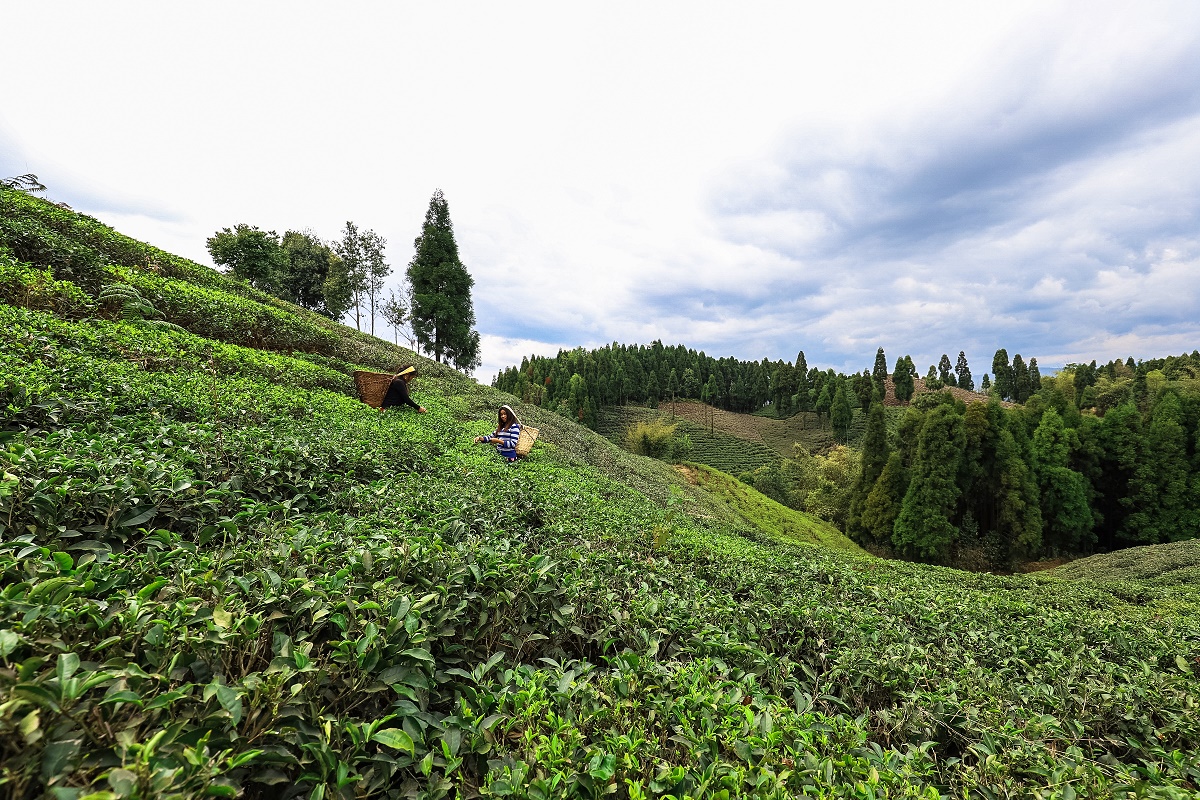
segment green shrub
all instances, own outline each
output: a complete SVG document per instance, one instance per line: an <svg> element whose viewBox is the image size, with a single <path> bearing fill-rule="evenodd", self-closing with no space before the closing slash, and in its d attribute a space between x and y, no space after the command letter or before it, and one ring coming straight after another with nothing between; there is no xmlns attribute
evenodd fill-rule
<svg viewBox="0 0 1200 800"><path fill-rule="evenodd" d="M19 262L4 247L0 245L0 302L34 309L51 311L63 317L80 317L92 311L92 303L89 297L72 282L55 280L48 269L35 267Z"/></svg>
<svg viewBox="0 0 1200 800"><path fill-rule="evenodd" d="M669 424L660 419L640 421L627 428L624 437L624 444L627 450L636 454L667 461L676 462L685 459L692 449L692 443L687 434L678 431L678 423Z"/></svg>

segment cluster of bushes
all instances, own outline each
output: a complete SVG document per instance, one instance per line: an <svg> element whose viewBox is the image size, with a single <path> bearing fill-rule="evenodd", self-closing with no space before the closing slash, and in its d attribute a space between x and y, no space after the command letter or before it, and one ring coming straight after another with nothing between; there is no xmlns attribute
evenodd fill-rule
<svg viewBox="0 0 1200 800"><path fill-rule="evenodd" d="M630 452L671 462L677 462L686 459L692 449L692 442L688 435L680 431L678 423L669 424L660 418L647 421L638 421L626 429L624 436L624 445Z"/></svg>

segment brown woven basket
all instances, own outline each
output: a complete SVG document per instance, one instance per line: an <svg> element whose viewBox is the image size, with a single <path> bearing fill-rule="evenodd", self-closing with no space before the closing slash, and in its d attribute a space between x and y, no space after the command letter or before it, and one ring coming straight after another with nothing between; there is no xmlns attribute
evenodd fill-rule
<svg viewBox="0 0 1200 800"><path fill-rule="evenodd" d="M534 428L523 424L520 429L518 440L515 449L517 455L523 457L528 455L531 450L539 432L539 428Z"/></svg>
<svg viewBox="0 0 1200 800"><path fill-rule="evenodd" d="M380 408L395 374L389 374L365 371L355 371L354 375L355 383L362 401L374 408Z"/></svg>

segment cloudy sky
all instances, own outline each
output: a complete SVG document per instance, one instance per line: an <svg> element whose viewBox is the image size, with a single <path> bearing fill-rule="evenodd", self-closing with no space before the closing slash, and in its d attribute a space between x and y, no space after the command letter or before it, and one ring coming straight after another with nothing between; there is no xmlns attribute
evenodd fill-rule
<svg viewBox="0 0 1200 800"><path fill-rule="evenodd" d="M386 237L399 281L434 188L445 191L464 263L472 274L485 381L525 355L616 341L682 343L713 355L791 360L803 349L810 365L861 371L882 345L890 358L909 352L922 372L942 354L965 350L978 377L1000 346L1049 368L1073 361L1155 357L1200 348L1200 2L1178 2L514 3L35 3L0 0L0 178L33 171L52 197L160 247L208 264L205 237L240 222L277 230L308 228L331 240L349 219Z"/></svg>

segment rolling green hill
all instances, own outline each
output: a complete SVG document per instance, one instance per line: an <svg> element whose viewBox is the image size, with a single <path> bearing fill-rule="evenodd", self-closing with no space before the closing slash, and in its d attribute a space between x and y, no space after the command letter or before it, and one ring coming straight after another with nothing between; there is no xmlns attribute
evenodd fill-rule
<svg viewBox="0 0 1200 800"><path fill-rule="evenodd" d="M535 407L514 406L543 433L531 457L512 468L473 441L509 397L414 355L311 315L21 192L0 191L0 793L15 798L285 797L760 798L823 797L1195 797L1200 787L1200 633L1194 588L1162 592L1040 575L999 577L875 559L838 549L839 540L742 492L734 481L697 467L694 484L668 465L627 454L600 436ZM430 413L376 412L353 399L354 368L392 369L411 360L422 370L412 391ZM132 285L159 314L134 314L95 301L101 286Z"/></svg>

